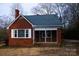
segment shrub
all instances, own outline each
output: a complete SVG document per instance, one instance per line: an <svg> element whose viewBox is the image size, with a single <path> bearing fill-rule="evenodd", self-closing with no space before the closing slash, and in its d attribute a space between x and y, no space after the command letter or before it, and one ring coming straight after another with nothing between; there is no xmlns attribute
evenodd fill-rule
<svg viewBox="0 0 79 59"><path fill-rule="evenodd" d="M0 29L0 41L6 41L7 39L7 34L6 29Z"/></svg>
<svg viewBox="0 0 79 59"><path fill-rule="evenodd" d="M64 30L64 38L67 39L74 39L78 40L79 38L79 28L73 28L75 29L70 29Z"/></svg>

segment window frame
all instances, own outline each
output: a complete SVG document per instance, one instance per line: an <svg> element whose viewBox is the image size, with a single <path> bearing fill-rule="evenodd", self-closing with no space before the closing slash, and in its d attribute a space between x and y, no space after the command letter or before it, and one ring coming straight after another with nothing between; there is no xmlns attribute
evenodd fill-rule
<svg viewBox="0 0 79 59"><path fill-rule="evenodd" d="M29 32L30 31L32 30L30 29L16 29L12 29L11 34L11 38L32 38L30 37L32 36L29 37L29 35L31 35L31 32L30 34ZM24 30L24 37L18 37L18 30ZM16 37L15 36L15 30L17 31L16 35L17 33ZM29 33L26 33L27 30L28 30L28 32ZM28 36L28 37L25 35L28 34Z"/></svg>

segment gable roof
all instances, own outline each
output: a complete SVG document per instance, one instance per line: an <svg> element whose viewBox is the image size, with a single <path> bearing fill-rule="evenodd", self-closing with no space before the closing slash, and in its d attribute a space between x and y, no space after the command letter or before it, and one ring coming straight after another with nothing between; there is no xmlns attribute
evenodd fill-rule
<svg viewBox="0 0 79 59"><path fill-rule="evenodd" d="M26 19L23 15L20 15L14 19L7 27L8 30L10 26L21 16L26 20L32 25L34 25Z"/></svg>
<svg viewBox="0 0 79 59"><path fill-rule="evenodd" d="M56 14L52 14L54 15L37 15L25 16L24 17L29 20L32 24L38 27L46 27L49 26L47 27L51 26L49 27L54 26L62 26L62 22L61 22Z"/></svg>

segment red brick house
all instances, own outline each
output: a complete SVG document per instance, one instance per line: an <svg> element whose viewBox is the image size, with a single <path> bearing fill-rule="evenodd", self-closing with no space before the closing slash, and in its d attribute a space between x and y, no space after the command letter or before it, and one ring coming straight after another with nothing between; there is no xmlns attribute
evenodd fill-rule
<svg viewBox="0 0 79 59"><path fill-rule="evenodd" d="M7 27L8 37L9 37L8 42L9 46L33 46L35 44L39 44L43 43L44 44L48 44L49 42L49 44L53 43L59 46L61 43L61 30L60 30L62 26L62 24L57 16L58 15L34 15L26 16L19 14L19 10L16 9L15 20Z"/></svg>

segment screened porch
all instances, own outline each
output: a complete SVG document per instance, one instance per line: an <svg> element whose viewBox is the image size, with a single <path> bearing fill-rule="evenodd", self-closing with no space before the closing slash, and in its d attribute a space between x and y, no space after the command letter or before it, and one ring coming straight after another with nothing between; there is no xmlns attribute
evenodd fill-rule
<svg viewBox="0 0 79 59"><path fill-rule="evenodd" d="M49 43L56 42L56 30L36 30L35 33L35 38L34 42L37 43Z"/></svg>

